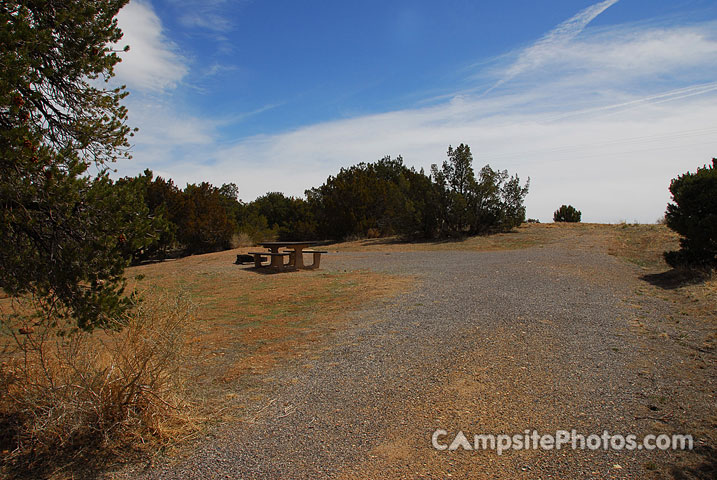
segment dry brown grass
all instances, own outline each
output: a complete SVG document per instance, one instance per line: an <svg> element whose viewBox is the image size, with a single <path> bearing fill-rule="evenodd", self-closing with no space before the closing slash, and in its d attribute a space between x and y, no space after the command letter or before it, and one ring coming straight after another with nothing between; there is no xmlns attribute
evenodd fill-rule
<svg viewBox="0 0 717 480"><path fill-rule="evenodd" d="M250 247L255 245L256 243L252 237L249 234L242 232L232 235L231 244L233 248L246 247Z"/></svg>
<svg viewBox="0 0 717 480"><path fill-rule="evenodd" d="M413 279L364 271L328 272L321 270L268 275L232 263L241 249L128 268L126 273L132 287L145 291L143 302L121 330L58 336L56 328L46 324L29 324L26 316L13 319L14 336L5 336L0 345L11 345L14 338L14 351L5 350L0 382L9 393L1 398L5 423L16 427L13 434L5 436L1 454L7 468L33 466L31 471L76 473L71 464L88 462L85 453L113 450L126 452L126 445L148 443L152 448L190 437L215 422L235 417L238 408L234 400L241 391L278 364L305 355L316 355L322 349L322 339L348 322L350 312L370 300L390 296L410 288ZM0 311L7 315L12 305L8 299L0 299ZM32 333L27 335L17 334L19 328ZM61 458L49 454L54 449ZM24 317L25 325L17 324Z"/></svg>
<svg viewBox="0 0 717 480"><path fill-rule="evenodd" d="M128 270L128 276L141 276L141 283L172 291L183 288L196 306L197 329L191 340L193 362L191 367L195 375L194 388L195 402L201 406L206 417L218 421L234 417L236 393L282 362L316 354L322 349L322 340L330 333L347 325L351 312L367 302L392 296L411 288L414 278L374 273L365 271L328 272L324 270L307 270L275 274L262 274L247 266L233 265L236 255L248 250L244 248L136 267ZM322 263L331 261L330 254Z"/></svg>
<svg viewBox="0 0 717 480"><path fill-rule="evenodd" d="M606 237L613 234L616 226L612 225L580 223L547 223L545 224L524 224L510 232L454 239L423 241L404 241L395 237L389 237L370 239L363 239L333 244L328 248L338 251L432 251L455 250L486 251L509 250L568 243L578 247L593 244L597 241L604 243Z"/></svg>
<svg viewBox="0 0 717 480"><path fill-rule="evenodd" d="M89 468L96 451L108 452L128 445L163 444L192 430L191 416L184 395L186 341L193 322L191 306L179 295L165 295L153 291L132 313L119 320L115 329L92 333L69 329L55 319L24 315L32 307L20 304L13 314L3 312L2 363L0 370L0 387L4 393L0 401L0 422L4 427L0 440L3 466L6 471L27 476L50 476L59 471L74 471L74 467Z"/></svg>
<svg viewBox="0 0 717 480"><path fill-rule="evenodd" d="M395 237L363 239L333 244L328 247L336 251L429 251L456 250L485 251L508 250L545 246L554 244L567 245L575 249L598 248L643 267L656 268L668 268L662 259L662 252L679 248L678 236L664 225L629 224L547 223L545 224L524 224L510 232L456 239L425 241L404 241Z"/></svg>
<svg viewBox="0 0 717 480"><path fill-rule="evenodd" d="M684 269L671 269L664 260L662 252L679 249L679 236L664 225L622 225L612 226L611 242L608 249L609 253L624 259L638 266L644 273L643 278L651 287L644 290L679 305L684 314L717 325L717 279L713 273L704 271L692 271ZM713 333L710 337L714 339L717 335Z"/></svg>
<svg viewBox="0 0 717 480"><path fill-rule="evenodd" d="M532 225L526 225L511 232L492 235L470 237L459 239L451 239L424 241L405 241L396 237L369 238L353 239L343 242L333 244L328 246L331 250L351 252L376 251L431 251L454 250L499 250L524 248L539 244L542 240L548 240L541 232L536 235Z"/></svg>
<svg viewBox="0 0 717 480"><path fill-rule="evenodd" d="M232 400L255 378L281 362L304 355L317 355L325 335L345 325L349 312L370 300L388 296L410 288L411 279L362 271L330 273L320 270L266 275L232 264L241 249L135 267L126 271L133 287L144 291L144 301L117 331L78 332L62 336L54 324L29 316L33 305L2 296L0 305L5 331L0 337L0 405L0 455L2 471L15 476L70 478L99 468L144 444L144 452L152 452L160 445L178 445L214 422L234 418L233 410L241 410Z"/></svg>
<svg viewBox="0 0 717 480"><path fill-rule="evenodd" d="M663 252L679 249L679 236L664 225L622 224L610 226L612 240L609 246L609 253L627 260L646 269L669 269L663 258Z"/></svg>

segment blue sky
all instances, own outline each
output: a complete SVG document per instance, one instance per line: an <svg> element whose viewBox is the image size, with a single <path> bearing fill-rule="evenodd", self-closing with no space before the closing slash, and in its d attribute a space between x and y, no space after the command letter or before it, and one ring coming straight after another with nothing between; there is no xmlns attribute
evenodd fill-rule
<svg viewBox="0 0 717 480"><path fill-rule="evenodd" d="M183 185L188 182L236 183L245 202L271 190L298 196L348 165L402 154L407 165L422 169L443 161L448 144L468 143L474 152L476 169L485 164L531 178L531 190L526 200L529 216L548 221L559 204L570 203L582 210L584 221L610 222L629 221L654 222L664 211L670 178L717 157L717 3L705 0L505 1L364 1L360 2L316 1L133 0L120 12L119 23L131 48L117 68L116 81L127 84L131 125L141 128L133 140L134 159L117 164L118 175L134 175L148 168Z"/></svg>

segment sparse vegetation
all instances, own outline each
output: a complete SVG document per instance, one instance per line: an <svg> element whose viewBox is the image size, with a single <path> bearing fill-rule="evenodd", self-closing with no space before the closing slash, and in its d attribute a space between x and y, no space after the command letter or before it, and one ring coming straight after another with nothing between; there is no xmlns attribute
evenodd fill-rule
<svg viewBox="0 0 717 480"><path fill-rule="evenodd" d="M650 225L626 224L618 224L613 227L609 226L604 227L612 230L611 241L608 248L608 252L643 268L654 270L665 269L669 267L665 262L662 254L665 249L675 248L678 244L678 236L663 225Z"/></svg>
<svg viewBox="0 0 717 480"><path fill-rule="evenodd" d="M58 336L60 324L38 323L39 318L22 314L33 310L11 298L0 298L4 329L0 339L0 388L9 393L0 397L0 423L4 428L0 448L0 467L9 472L36 472L36 477L59 467L71 473L114 452L124 455L143 446L154 452L160 445L175 444L222 419L235 418L253 406L238 403L236 392L252 381L252 375L263 373L286 358L295 358L328 333L342 326L347 312L372 299L395 294L410 287L413 279L361 271L341 273L310 271L287 275L259 275L232 265L236 253L228 251L133 267L126 272L150 287L116 328L89 332L76 329ZM298 298L291 293L300 289L306 293Z"/></svg>

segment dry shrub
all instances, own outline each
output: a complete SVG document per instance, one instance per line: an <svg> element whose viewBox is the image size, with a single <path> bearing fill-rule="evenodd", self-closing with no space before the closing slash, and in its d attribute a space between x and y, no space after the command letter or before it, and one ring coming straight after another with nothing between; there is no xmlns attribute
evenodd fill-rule
<svg viewBox="0 0 717 480"><path fill-rule="evenodd" d="M369 228L367 231L366 237L370 239L377 238L381 237L380 236L380 231L376 228Z"/></svg>
<svg viewBox="0 0 717 480"><path fill-rule="evenodd" d="M277 224L270 228L268 225L265 218L261 217L264 220L251 224L245 224L240 227L239 235L242 240L243 246L254 246L261 242L270 241L276 241L279 237L279 228Z"/></svg>
<svg viewBox="0 0 717 480"><path fill-rule="evenodd" d="M183 388L186 375L183 367L188 345L189 331L193 323L193 308L183 295L173 296L151 292L132 312L116 322L115 329L91 332L77 330L63 331L53 318L32 318L16 314L3 316L5 335L0 338L4 343L0 368L0 387L4 393L0 399L0 422L5 428L2 444L3 464L21 464L78 451L113 448L122 445L144 443L148 440L165 442L190 428L189 416Z"/></svg>
<svg viewBox="0 0 717 480"><path fill-rule="evenodd" d="M348 234L343 238L343 242L354 242L364 240L366 239L366 237L362 235L356 234Z"/></svg>
<svg viewBox="0 0 717 480"><path fill-rule="evenodd" d="M239 233L234 235L232 239L232 248L245 247L251 247L256 245L255 240L248 234L244 232Z"/></svg>

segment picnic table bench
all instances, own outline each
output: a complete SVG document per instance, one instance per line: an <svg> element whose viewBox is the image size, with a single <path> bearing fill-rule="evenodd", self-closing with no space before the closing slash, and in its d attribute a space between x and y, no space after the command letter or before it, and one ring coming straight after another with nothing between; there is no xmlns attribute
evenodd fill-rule
<svg viewBox="0 0 717 480"><path fill-rule="evenodd" d="M269 266L274 267L280 267L284 266L283 257L292 255L288 252L268 252L247 252L254 257L255 268L256 267L258 268L263 266L263 262L267 256L271 258Z"/></svg>
<svg viewBox="0 0 717 480"><path fill-rule="evenodd" d="M294 268L297 269L319 269L321 254L328 251L314 250L315 249L307 250L311 246L316 245L317 242L302 241L294 242L285 241L287 242L261 242L259 245L268 249L268 251L260 252L249 252L249 254L254 256L255 265L257 268L263 266L263 257L270 257L270 263L268 266L278 269ZM306 266L303 261L303 253L313 254L313 264ZM289 256L288 263L284 263L284 257ZM288 249L292 251L278 251L282 248Z"/></svg>

